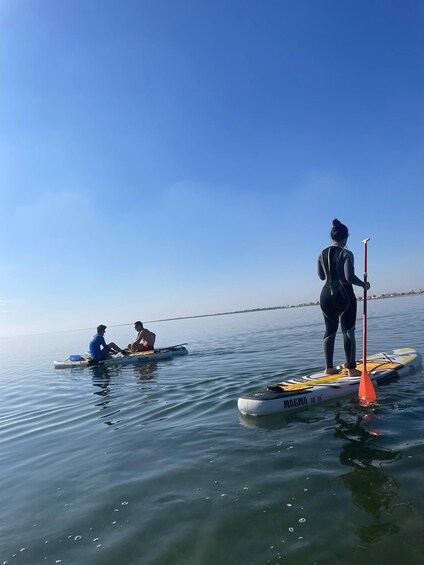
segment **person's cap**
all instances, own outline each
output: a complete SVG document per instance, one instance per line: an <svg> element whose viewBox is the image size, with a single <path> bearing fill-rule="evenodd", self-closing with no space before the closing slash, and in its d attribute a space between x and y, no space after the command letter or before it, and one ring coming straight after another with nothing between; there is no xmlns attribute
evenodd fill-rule
<svg viewBox="0 0 424 565"><path fill-rule="evenodd" d="M107 328L107 326L101 324L101 326L100 324L97 328L98 331L106 330Z"/></svg>
<svg viewBox="0 0 424 565"><path fill-rule="evenodd" d="M133 324L136 325L143 325L141 321L137 321Z"/></svg>

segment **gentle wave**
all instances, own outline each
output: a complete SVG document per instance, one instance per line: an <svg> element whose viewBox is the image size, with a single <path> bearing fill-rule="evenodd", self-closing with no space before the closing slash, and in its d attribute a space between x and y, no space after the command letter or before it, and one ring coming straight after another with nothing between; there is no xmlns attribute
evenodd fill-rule
<svg viewBox="0 0 424 565"><path fill-rule="evenodd" d="M0 508L2 531L0 562L40 564L48 562L110 564L123 563L152 564L305 563L419 562L423 500L421 469L424 462L423 371L377 389L378 403L372 410L360 407L355 396L291 414L249 419L238 414L236 404L239 394L296 375L310 373L322 368L322 322L319 308L312 307L160 324L153 328L164 344L188 341L191 355L141 367L55 371L51 361L85 349L88 336L82 332L37 338L23 361L18 358L13 340L0 344L3 363L0 372L0 424L2 504ZM401 346L414 346L424 351L424 301L422 296L381 301L370 304L369 352ZM119 343L129 342L128 328L115 328L111 338ZM335 351L340 363L344 360L340 336Z"/></svg>

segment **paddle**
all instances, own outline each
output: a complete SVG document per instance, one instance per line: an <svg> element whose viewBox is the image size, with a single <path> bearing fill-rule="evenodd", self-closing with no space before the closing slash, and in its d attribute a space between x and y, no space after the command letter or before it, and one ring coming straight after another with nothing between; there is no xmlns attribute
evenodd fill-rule
<svg viewBox="0 0 424 565"><path fill-rule="evenodd" d="M156 351L158 351L167 350L179 347L186 345L188 344L186 343L180 343L182 344L171 345L173 346L158 348L153 349Z"/></svg>
<svg viewBox="0 0 424 565"><path fill-rule="evenodd" d="M376 401L376 394L374 386L368 373L366 364L367 348L367 290L365 286L364 290L363 305L363 366L358 393L360 404L367 405ZM367 242L371 239L369 238L363 240L364 248L364 283L367 284Z"/></svg>

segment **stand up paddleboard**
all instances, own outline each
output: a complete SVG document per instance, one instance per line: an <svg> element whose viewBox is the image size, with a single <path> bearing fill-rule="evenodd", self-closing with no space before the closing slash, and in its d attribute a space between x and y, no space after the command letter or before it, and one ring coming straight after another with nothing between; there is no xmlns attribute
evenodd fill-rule
<svg viewBox="0 0 424 565"><path fill-rule="evenodd" d="M119 353L114 356L94 364L107 367L119 365L135 364L156 362L162 360L171 359L175 356L184 355L188 355L188 350L183 346L186 344L179 344L179 345L126 355L124 356ZM61 361L54 361L54 368L58 369L81 368L93 366L93 361L89 355L82 356L76 355L72 355L69 359Z"/></svg>
<svg viewBox="0 0 424 565"><path fill-rule="evenodd" d="M301 377L289 378L280 383L270 385L263 389L241 396L238 400L238 410L245 415L258 416L288 411L317 404L325 401L357 393L361 377L349 377L347 368L342 368L338 374L329 376L324 374L323 372ZM366 366L372 382L377 385L404 377L414 372L422 366L422 356L413 348L400 348L388 353L380 353L366 357ZM357 370L362 371L363 364L361 360L357 364Z"/></svg>

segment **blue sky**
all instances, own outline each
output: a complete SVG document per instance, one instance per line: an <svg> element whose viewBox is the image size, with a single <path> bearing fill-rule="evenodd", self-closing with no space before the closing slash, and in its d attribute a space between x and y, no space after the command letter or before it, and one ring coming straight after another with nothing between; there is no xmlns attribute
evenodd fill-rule
<svg viewBox="0 0 424 565"><path fill-rule="evenodd" d="M424 58L424 5L421 1L367 0L203 1L195 0L107 1L3 0L0 6L0 196L2 217L0 224L0 336L128 322L318 300L321 284L315 273L318 253L328 244L332 218L337 217L349 226L349 246L356 255L357 275L362 275L362 239L369 236L369 279L375 293L423 288Z"/></svg>

